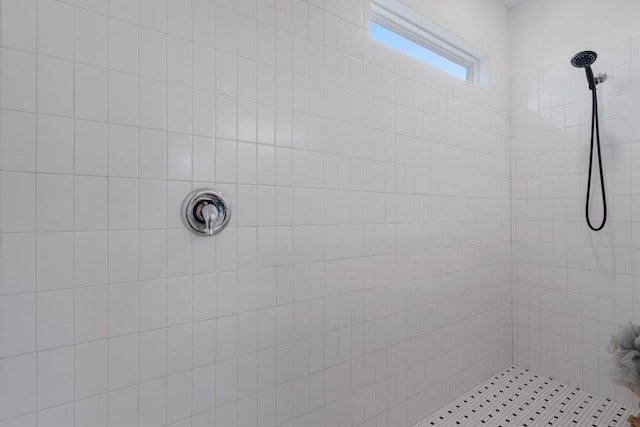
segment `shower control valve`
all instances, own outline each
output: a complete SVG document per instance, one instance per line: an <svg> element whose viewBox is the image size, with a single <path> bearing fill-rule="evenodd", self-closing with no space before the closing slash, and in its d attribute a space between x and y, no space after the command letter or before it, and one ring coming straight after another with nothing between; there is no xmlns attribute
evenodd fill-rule
<svg viewBox="0 0 640 427"><path fill-rule="evenodd" d="M231 215L231 211L230 206L226 198L219 192L205 188L200 188L191 192L184 200L181 210L181 217L186 227L196 234L204 236L212 236L219 233L228 225Z"/></svg>

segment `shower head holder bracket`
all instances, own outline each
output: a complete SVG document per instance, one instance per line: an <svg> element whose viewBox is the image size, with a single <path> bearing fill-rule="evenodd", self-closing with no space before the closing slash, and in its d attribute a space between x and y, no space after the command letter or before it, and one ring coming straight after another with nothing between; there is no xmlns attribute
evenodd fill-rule
<svg viewBox="0 0 640 427"><path fill-rule="evenodd" d="M598 73L595 77L595 84L597 85L606 81L608 77L606 73Z"/></svg>

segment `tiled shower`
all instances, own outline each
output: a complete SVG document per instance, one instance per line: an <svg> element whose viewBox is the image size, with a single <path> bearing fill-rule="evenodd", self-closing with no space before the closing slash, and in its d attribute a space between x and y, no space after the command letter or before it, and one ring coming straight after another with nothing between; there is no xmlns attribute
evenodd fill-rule
<svg viewBox="0 0 640 427"><path fill-rule="evenodd" d="M609 225L597 234L585 227L584 210L591 111L590 97L583 74L565 66L568 60L558 60L517 75L512 81L512 167L511 172L514 335L514 363L607 397L614 397L623 402L638 402L626 388L616 387L607 377L607 343L615 325L640 322L640 165L640 32L623 38L603 41L594 47L599 56L596 66L607 71L611 77L599 88L603 157L609 213ZM600 218L603 209L597 206Z"/></svg>
<svg viewBox="0 0 640 427"><path fill-rule="evenodd" d="M370 0L0 0L0 426L342 426L411 426L513 363L625 403L631 395L608 381L602 362L605 344L617 324L639 320L637 209L640 133L640 36L605 41L597 67L611 75L603 90L604 157L612 219L610 228L593 236L581 221L589 112L583 75L558 59L524 71L493 67L489 88L459 80L369 39ZM180 207L192 189L213 187L228 199L232 216L226 229L211 238L194 235L183 224ZM496 3L505 22L527 4L509 10Z"/></svg>

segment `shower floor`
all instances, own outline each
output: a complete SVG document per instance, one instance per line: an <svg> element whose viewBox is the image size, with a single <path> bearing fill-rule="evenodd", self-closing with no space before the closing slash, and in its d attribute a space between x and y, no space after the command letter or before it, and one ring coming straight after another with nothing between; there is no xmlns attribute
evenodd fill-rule
<svg viewBox="0 0 640 427"><path fill-rule="evenodd" d="M476 388L417 424L415 427L453 427L457 426L526 427L551 426L602 427L629 426L626 420L629 415L638 413L638 410L594 395L587 392L516 366L512 366L494 376Z"/></svg>

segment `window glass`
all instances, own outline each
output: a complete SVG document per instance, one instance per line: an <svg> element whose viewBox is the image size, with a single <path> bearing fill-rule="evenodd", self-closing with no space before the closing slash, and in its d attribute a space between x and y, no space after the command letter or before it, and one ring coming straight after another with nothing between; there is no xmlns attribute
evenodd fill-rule
<svg viewBox="0 0 640 427"><path fill-rule="evenodd" d="M371 20L370 25L370 34L373 39L389 46L425 62L439 69L464 80L468 78L467 68L397 33Z"/></svg>

